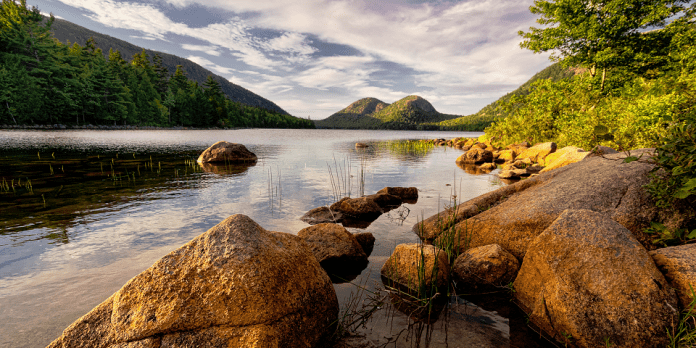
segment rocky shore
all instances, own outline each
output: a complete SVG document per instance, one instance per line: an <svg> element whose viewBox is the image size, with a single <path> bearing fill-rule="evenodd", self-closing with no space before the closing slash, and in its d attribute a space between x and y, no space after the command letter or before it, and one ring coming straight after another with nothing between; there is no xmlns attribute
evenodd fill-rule
<svg viewBox="0 0 696 348"><path fill-rule="evenodd" d="M696 283L696 244L657 248L645 231L652 221L665 218L643 189L653 165L647 161L625 161L626 154L601 148L589 152L571 148L556 149L555 144L516 144L502 150L477 139L456 139L436 142L464 150L458 163L523 163L526 178L452 207L415 225L413 230L423 242L398 245L380 270L385 286L426 301L444 298L455 288L471 294L485 293L493 289L508 289L514 302L527 313L530 325L561 345L580 347L664 347L682 312L694 302L692 288ZM370 196L343 199L329 207L316 208L302 218L313 225L293 234L267 231L244 215L233 215L163 258L131 280L108 299L68 327L49 347L321 347L334 344L339 308L332 282L341 282L365 268L375 240L370 233L353 234L340 225L349 219L370 221L386 211L419 197L417 188L387 187ZM219 153L218 160L250 160L243 145L218 143L205 153ZM632 155L651 156L652 149L633 150ZM361 339L359 347L373 347L372 343ZM231 156L224 148L247 157ZM394 290L389 295L398 297L401 292ZM339 346L351 347L345 340Z"/></svg>

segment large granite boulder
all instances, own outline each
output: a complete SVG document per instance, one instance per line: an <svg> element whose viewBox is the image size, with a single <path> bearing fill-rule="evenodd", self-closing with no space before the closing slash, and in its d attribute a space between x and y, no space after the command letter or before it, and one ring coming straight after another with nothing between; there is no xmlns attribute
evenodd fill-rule
<svg viewBox="0 0 696 348"><path fill-rule="evenodd" d="M456 159L456 163L467 164L475 164L493 161L493 153L489 150L476 146L474 146L465 153L460 156ZM482 145L485 146L485 144Z"/></svg>
<svg viewBox="0 0 696 348"><path fill-rule="evenodd" d="M583 149L573 146L568 146L557 150L557 151L546 156L544 160L545 167L540 172L544 172L559 168L566 165L580 161L591 153L583 150Z"/></svg>
<svg viewBox="0 0 696 348"><path fill-rule="evenodd" d="M231 143L224 141L219 141L214 144L203 152L199 157L197 161L200 164L208 163L225 162L235 163L236 162L253 162L257 161L257 156L246 148L243 144Z"/></svg>
<svg viewBox="0 0 696 348"><path fill-rule="evenodd" d="M444 251L431 245L427 245L416 243L409 244L399 244L385 263L381 270L381 275L395 284L387 284L390 285L400 285L416 293L424 291L430 295L437 291L446 294L449 283L450 267L447 255Z"/></svg>
<svg viewBox="0 0 696 348"><path fill-rule="evenodd" d="M520 152L515 158L522 160L526 158L530 159L533 162L537 163L544 160L547 155L556 151L557 146L554 142L543 143L537 144L531 147Z"/></svg>
<svg viewBox="0 0 696 348"><path fill-rule="evenodd" d="M694 299L692 291L696 292L696 244L688 244L679 246L669 247L651 251L650 254L658 267L666 277L670 284L676 291L680 301L682 308L688 308L690 304Z"/></svg>
<svg viewBox="0 0 696 348"><path fill-rule="evenodd" d="M658 210L651 203L648 195L641 187L649 181L648 172L653 168L652 164L637 161L626 163L622 162L623 154L615 154L604 157L588 157L581 161L556 169L498 189L463 203L452 209L448 209L423 221L423 238L431 240L437 238L442 228L455 223L460 231L465 231L470 248L496 243L519 259L523 258L530 243L555 220L565 209L587 209L604 213L633 232L646 247L654 248L649 236L644 235L642 231L657 215ZM419 232L419 223L412 229ZM445 226L437 222L448 221ZM454 215L455 220L449 219Z"/></svg>
<svg viewBox="0 0 696 348"><path fill-rule="evenodd" d="M501 162L506 163L510 162L510 163L514 161L517 154L516 154L515 150L511 150L507 149L508 150L503 150L499 151L499 155L496 160L496 162Z"/></svg>
<svg viewBox="0 0 696 348"><path fill-rule="evenodd" d="M336 295L330 280L304 241L296 236L284 233L266 231L245 215L233 215L191 241L160 259L152 266L132 279L108 299L72 324L49 347L242 347L313 347L325 340L338 316L338 304Z"/></svg>
<svg viewBox="0 0 696 348"><path fill-rule="evenodd" d="M337 224L329 223L323 223L304 228L298 232L298 237L302 238L310 247L312 252L323 268L329 272L343 268L359 269L362 270L367 263L367 256L359 243L353 234L347 231L344 227Z"/></svg>
<svg viewBox="0 0 696 348"><path fill-rule="evenodd" d="M469 249L457 257L452 266L453 276L459 288L470 290L487 290L498 287L505 286L515 279L520 266L518 260L511 254L503 249L497 244L493 244Z"/></svg>
<svg viewBox="0 0 696 348"><path fill-rule="evenodd" d="M565 211L531 243L514 284L516 300L529 315L531 321L559 341L564 342L571 336L572 343L580 347L599 347L609 343L614 347L663 347L667 345L666 330L678 321L677 297L644 248L633 236L630 231L614 221L606 214L588 210L570 210Z"/></svg>

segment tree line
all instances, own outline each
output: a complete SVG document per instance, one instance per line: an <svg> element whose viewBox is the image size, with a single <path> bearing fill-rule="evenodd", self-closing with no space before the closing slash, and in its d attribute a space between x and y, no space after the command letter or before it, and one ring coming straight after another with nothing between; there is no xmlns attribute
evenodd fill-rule
<svg viewBox="0 0 696 348"><path fill-rule="evenodd" d="M148 126L314 128L313 121L231 101L223 93L219 84L210 75L202 86L189 79L180 65L172 75L163 64L160 56L149 57L144 50L126 61L119 51L110 50L107 58L91 38L82 46L77 43L62 43L52 37L50 29L54 19L52 15L46 21L36 7L28 8L25 0L2 0L0 7L0 124L13 125L55 124L74 125L131 125Z"/></svg>

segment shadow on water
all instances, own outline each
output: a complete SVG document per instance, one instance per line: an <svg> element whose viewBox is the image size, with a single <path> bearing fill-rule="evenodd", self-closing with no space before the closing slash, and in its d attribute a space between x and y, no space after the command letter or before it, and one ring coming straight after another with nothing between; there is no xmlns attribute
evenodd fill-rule
<svg viewBox="0 0 696 348"><path fill-rule="evenodd" d="M482 295L455 295L434 297L431 301L417 300L401 291L376 285L372 288L366 284L352 284L357 286L341 310L339 331L348 332L348 336L361 337L377 347L545 347L558 347L528 327L526 314L511 302L511 296L504 291Z"/></svg>
<svg viewBox="0 0 696 348"><path fill-rule="evenodd" d="M44 151L37 153L19 153L0 157L0 209L3 217L0 221L0 235L11 235L28 230L41 230L42 235L25 236L12 241L17 245L29 240L45 239L52 243L68 243L71 238L68 231L73 227L91 219L102 213L117 213L127 206L142 204L152 200L175 197L178 191L200 188L204 183L200 177L207 175L243 175L254 163L216 166L212 165L200 166L195 162L198 152L184 152L176 154L148 153L96 153Z"/></svg>

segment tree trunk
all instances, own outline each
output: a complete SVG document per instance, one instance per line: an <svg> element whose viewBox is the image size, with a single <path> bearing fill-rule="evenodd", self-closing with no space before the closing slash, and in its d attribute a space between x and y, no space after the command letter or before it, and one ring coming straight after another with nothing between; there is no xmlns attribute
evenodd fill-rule
<svg viewBox="0 0 696 348"><path fill-rule="evenodd" d="M601 84L600 90L603 92L604 88L606 73L606 68L603 68L603 70Z"/></svg>

